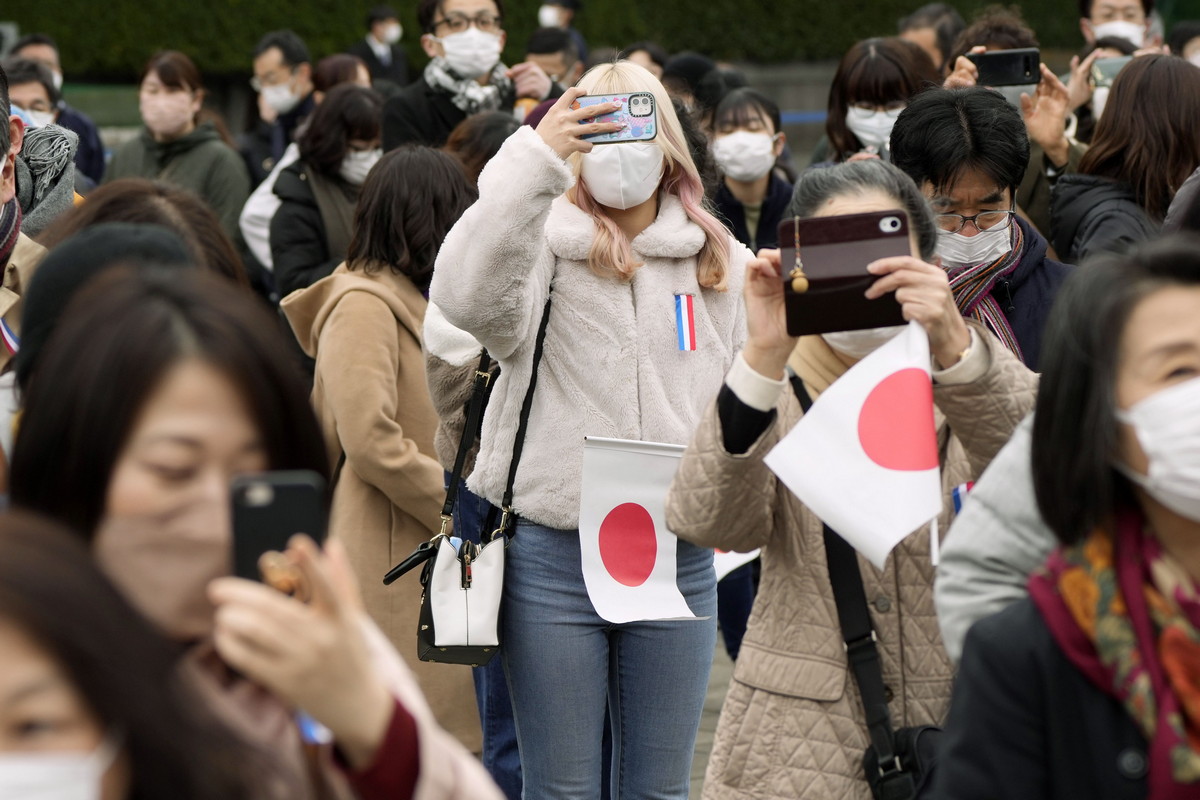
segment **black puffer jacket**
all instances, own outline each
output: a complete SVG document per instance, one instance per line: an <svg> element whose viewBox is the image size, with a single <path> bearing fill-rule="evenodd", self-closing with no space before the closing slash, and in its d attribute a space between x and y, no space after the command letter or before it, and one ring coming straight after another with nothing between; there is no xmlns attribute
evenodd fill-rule
<svg viewBox="0 0 1200 800"><path fill-rule="evenodd" d="M1051 206L1051 240L1059 257L1069 263L1080 263L1091 255L1103 252L1121 251L1133 244L1151 238L1159 229L1135 199L1132 186L1109 179L1081 174L1066 174L1059 178L1054 188Z"/></svg>
<svg viewBox="0 0 1200 800"><path fill-rule="evenodd" d="M346 252L330 253L327 224L336 224L336 220L326 220L323 216L311 183L311 179L302 162L296 162L281 170L272 191L282 201L270 224L270 241L275 279L281 299L296 290L304 288L329 275L346 257ZM347 201L353 205L350 195L358 192L347 186Z"/></svg>

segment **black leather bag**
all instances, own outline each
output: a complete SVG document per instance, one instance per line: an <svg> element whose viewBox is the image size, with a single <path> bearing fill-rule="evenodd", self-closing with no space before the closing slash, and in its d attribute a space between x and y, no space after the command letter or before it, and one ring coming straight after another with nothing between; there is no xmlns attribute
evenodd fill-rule
<svg viewBox="0 0 1200 800"><path fill-rule="evenodd" d="M849 665L861 695L871 744L865 751L863 761L864 774L875 800L912 800L926 796L931 786L941 729L935 726L917 726L895 730L892 726L878 648L857 558L853 547L831 528L824 525L824 540L830 578ZM793 377L790 384L805 412L813 405L799 378Z"/></svg>

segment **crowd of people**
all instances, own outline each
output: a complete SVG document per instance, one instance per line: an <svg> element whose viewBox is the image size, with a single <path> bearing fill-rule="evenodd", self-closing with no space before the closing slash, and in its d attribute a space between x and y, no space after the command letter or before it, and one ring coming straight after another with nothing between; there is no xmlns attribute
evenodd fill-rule
<svg viewBox="0 0 1200 800"><path fill-rule="evenodd" d="M733 66L650 42L589 44L576 27L580 0L546 0L520 62L507 64L504 0L417 0L420 60L391 7L373 8L360 41L317 60L293 30L268 31L247 57L259 118L236 136L207 99L203 66L183 51L150 52L137 87L142 128L108 152L93 121L64 101L63 64L50 34L26 34L0 63L0 266L0 484L9 508L0 517L0 798L558 800L686 799L715 647L734 661L702 787L705 800L825 798L1179 798L1200 795L1200 21L1165 27L1151 0L1079 0L1080 49L1060 76L1041 62L1014 85L987 86L986 53L1037 51L1038 38L1015 7L986 7L970 20L935 2L851 45L832 74L823 136L810 154L789 143L779 105ZM877 561L855 551L774 472L773 453L828 391L833 401L863 361L917 327L927 341L941 510ZM657 553L683 616L641 599L616 618L596 593L589 499L599 483L584 454L593 438L678 447L678 469L654 496L667 536ZM474 546L506 533L499 656L476 668L417 659L412 635L426 624L415 577L384 585L383 574L429 541ZM800 228L880 212L903 219L902 253L856 265L869 301L892 296L906 325L792 336L791 297L805 289ZM308 473L327 485L328 530L298 530L259 581L234 576L234 481L266 472ZM608 516L598 545L610 575L638 570L632 533ZM653 103L652 133L616 143L633 125L608 118L634 96ZM848 583L862 594L866 637L849 640ZM752 554L718 580L713 550ZM469 415L478 386L488 391L481 420Z"/></svg>

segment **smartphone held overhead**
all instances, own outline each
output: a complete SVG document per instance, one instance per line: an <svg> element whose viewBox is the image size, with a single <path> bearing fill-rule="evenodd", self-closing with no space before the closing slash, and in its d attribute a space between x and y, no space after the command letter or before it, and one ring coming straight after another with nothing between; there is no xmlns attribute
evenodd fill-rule
<svg viewBox="0 0 1200 800"><path fill-rule="evenodd" d="M965 57L975 64L978 71L977 84L985 87L1026 86L1040 82L1040 51L1036 48L1020 48L969 54Z"/></svg>
<svg viewBox="0 0 1200 800"><path fill-rule="evenodd" d="M901 209L805 219L793 218L781 221L779 230L788 335L796 336L884 327L904 324L902 309L892 293L870 301L864 294L876 279L866 267L880 258L912 255L907 214Z"/></svg>
<svg viewBox="0 0 1200 800"><path fill-rule="evenodd" d="M570 106L574 110L612 103L621 103L621 109L595 117L581 120L581 124L600 123L617 123L624 126L622 130L610 133L588 134L581 137L597 144L652 141L656 136L658 126L656 105L654 95L649 92L635 92L622 94L581 96Z"/></svg>

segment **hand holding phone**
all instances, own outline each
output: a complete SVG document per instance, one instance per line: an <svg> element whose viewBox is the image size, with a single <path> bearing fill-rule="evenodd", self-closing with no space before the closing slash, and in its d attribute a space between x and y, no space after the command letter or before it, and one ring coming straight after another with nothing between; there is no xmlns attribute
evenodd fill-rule
<svg viewBox="0 0 1200 800"><path fill-rule="evenodd" d="M989 87L1018 86L1037 84L1040 79L1040 51L1036 48L1021 48L1017 49L993 51L967 54L966 58L976 65L978 72L976 80L978 85Z"/></svg>
<svg viewBox="0 0 1200 800"><path fill-rule="evenodd" d="M327 517L325 481L317 473L305 471L281 471L236 476L231 485L234 575L251 580L264 580L282 590L298 589L287 561L278 556L286 550L290 539L297 534L306 534L319 543L325 539ZM274 554L264 559L264 554Z"/></svg>
<svg viewBox="0 0 1200 800"><path fill-rule="evenodd" d="M574 152L586 153L591 151L594 144L583 137L588 134L613 133L621 129L621 123L605 122L584 122L592 117L617 111L621 107L615 103L603 104L587 108L574 106L576 100L587 95L584 89L573 87L565 92L551 108L535 129L544 142L564 160Z"/></svg>

